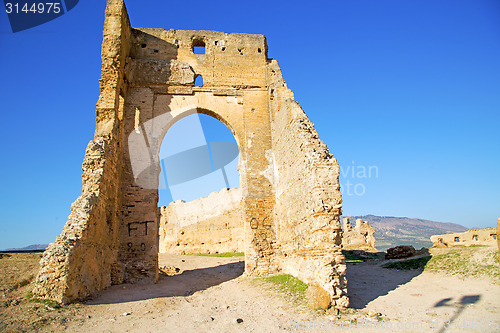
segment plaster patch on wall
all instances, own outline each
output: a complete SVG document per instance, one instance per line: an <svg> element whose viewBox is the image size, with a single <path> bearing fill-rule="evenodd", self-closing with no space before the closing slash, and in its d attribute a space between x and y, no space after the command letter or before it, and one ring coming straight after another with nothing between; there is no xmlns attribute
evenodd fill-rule
<svg viewBox="0 0 500 333"><path fill-rule="evenodd" d="M276 181L275 177L276 177L277 168L275 164L273 151L272 150L268 150L265 152L265 156L269 163L268 168L264 170L263 174L269 181L273 186L276 186Z"/></svg>

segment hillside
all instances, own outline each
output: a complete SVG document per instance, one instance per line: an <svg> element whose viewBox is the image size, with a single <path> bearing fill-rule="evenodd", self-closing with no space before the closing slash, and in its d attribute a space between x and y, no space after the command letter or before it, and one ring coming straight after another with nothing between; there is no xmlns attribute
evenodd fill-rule
<svg viewBox="0 0 500 333"><path fill-rule="evenodd" d="M465 232L467 228L459 224L438 222L415 218L399 217L381 216L367 215L365 216L351 216L351 223L359 218L369 222L370 225L375 229L376 247L379 250L386 250L387 248L399 245L411 245L418 249L422 247L429 247L433 245L429 237L436 234L441 234L459 232Z"/></svg>
<svg viewBox="0 0 500 333"><path fill-rule="evenodd" d="M43 251L47 248L48 244L35 244L20 248L9 248L1 251L4 252L39 252Z"/></svg>

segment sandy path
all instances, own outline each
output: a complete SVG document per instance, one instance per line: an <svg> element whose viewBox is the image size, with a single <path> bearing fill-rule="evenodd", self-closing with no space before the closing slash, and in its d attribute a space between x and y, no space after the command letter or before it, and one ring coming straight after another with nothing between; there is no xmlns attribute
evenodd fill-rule
<svg viewBox="0 0 500 333"><path fill-rule="evenodd" d="M86 319L72 321L67 325L70 332L279 332L296 330L314 332L356 331L363 332L497 332L500 321L500 286L491 284L486 280L470 279L465 281L454 277L416 271L400 271L384 269L377 263L350 264L348 268L349 287L352 306L358 310L343 316L340 321L331 315L320 315L305 311L285 298L263 289L242 275L244 266L240 258L218 258L170 255L160 255L160 265L180 267L182 273L174 276L163 276L156 285L124 285L114 286L98 294L82 308ZM368 309L384 314L380 320L367 316ZM445 327L445 321L455 319L456 326ZM472 326L462 328L463 320L474 321ZM356 318L359 324L346 324ZM237 319L244 320L238 324Z"/></svg>
<svg viewBox="0 0 500 333"><path fill-rule="evenodd" d="M88 332L98 330L102 332L270 332L279 332L288 326L292 318L308 318L307 315L294 314L294 310L282 298L273 296L252 284L248 278L241 276L244 269L242 258L219 258L171 255L160 255L160 268L164 265L179 267L183 274L162 277L156 285L124 285L114 286L102 292L86 303L85 312L90 318L83 321L70 323L68 330L72 332ZM238 324L237 320L242 318L243 322Z"/></svg>
<svg viewBox="0 0 500 333"><path fill-rule="evenodd" d="M446 276L429 272L388 270L380 267L378 263L365 263L349 266L348 271L349 287L351 299L351 305L356 308L375 311L385 315L385 323L404 328L400 330L397 328L392 331L416 332L420 331L445 332L500 332L500 286L492 284L488 279L471 279L463 280L453 276Z"/></svg>

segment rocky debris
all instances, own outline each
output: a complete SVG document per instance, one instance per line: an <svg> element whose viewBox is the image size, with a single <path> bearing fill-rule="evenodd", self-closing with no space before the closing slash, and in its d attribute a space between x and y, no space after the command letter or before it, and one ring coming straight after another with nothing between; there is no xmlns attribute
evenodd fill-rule
<svg viewBox="0 0 500 333"><path fill-rule="evenodd" d="M174 275L179 274L181 270L179 268L172 266L162 266L164 267L160 267L159 269L166 274L171 276Z"/></svg>
<svg viewBox="0 0 500 333"><path fill-rule="evenodd" d="M311 309L316 310L320 309L325 310L329 308L331 304L331 300L329 295L322 287L315 285L311 285L307 288L306 295L308 305Z"/></svg>
<svg viewBox="0 0 500 333"><path fill-rule="evenodd" d="M370 311L369 309L368 316L371 317L376 317L381 316L381 314L372 309Z"/></svg>
<svg viewBox="0 0 500 333"><path fill-rule="evenodd" d="M200 323L209 322L211 322L215 320L214 317L208 316L210 317L202 317L197 320L196 321Z"/></svg>
<svg viewBox="0 0 500 333"><path fill-rule="evenodd" d="M430 255L428 248L422 247L421 249L417 250L415 254L416 256L425 255Z"/></svg>
<svg viewBox="0 0 500 333"><path fill-rule="evenodd" d="M407 258L415 255L416 251L413 246L409 246L403 245L402 246L398 246L391 248L387 249L385 257L385 259L396 259Z"/></svg>

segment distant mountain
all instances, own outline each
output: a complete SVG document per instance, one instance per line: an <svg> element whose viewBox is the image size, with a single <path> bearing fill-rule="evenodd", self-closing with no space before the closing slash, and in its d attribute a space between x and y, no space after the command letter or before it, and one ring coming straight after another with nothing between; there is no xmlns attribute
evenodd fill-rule
<svg viewBox="0 0 500 333"><path fill-rule="evenodd" d="M411 245L418 249L422 247L429 247L433 245L430 239L430 235L463 232L469 229L459 224L438 222L415 218L399 217L381 216L367 215L365 216L350 216L351 224L354 224L355 220L359 218L369 222L369 223L375 230L375 237L376 241L375 245L378 250L384 251L388 248L400 245Z"/></svg>
<svg viewBox="0 0 500 333"><path fill-rule="evenodd" d="M47 248L48 244L33 244L35 245L31 245L21 248L12 248L6 249L0 252L32 252L43 251Z"/></svg>

